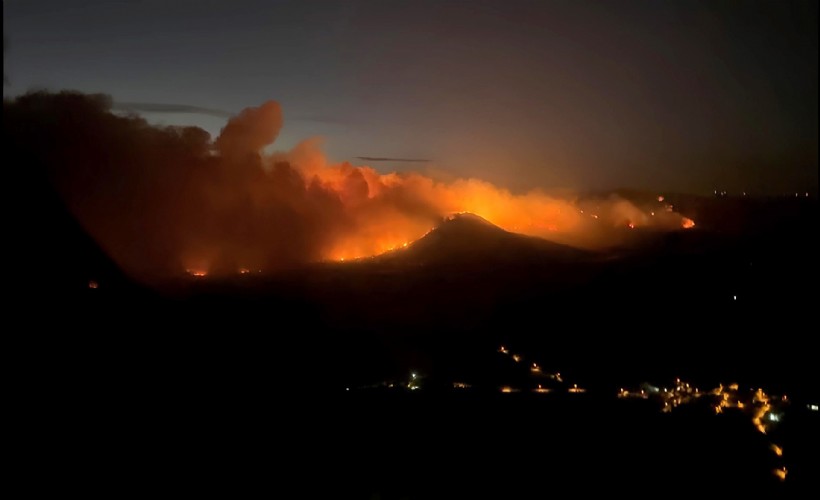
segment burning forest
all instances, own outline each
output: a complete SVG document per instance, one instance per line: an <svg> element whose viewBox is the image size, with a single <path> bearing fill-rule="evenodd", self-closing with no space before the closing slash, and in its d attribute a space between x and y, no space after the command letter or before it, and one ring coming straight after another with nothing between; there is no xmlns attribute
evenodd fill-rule
<svg viewBox="0 0 820 500"><path fill-rule="evenodd" d="M598 249L613 245L627 229L650 228L665 231L692 227L695 223L677 212L660 197L658 203L643 208L615 195L602 198L552 196L538 190L517 194L475 178L445 182L420 172L382 173L371 167L329 162L320 150L318 139L307 139L288 151L275 151L275 141L284 123L280 105L272 100L231 117L215 140L199 127L154 127L138 116L114 114L108 97L67 92L56 93L30 93L5 102L6 127L15 149L14 154L33 159L83 227L125 272L145 282L185 271L198 277L254 270L279 270L311 262L352 260L403 248L424 235L444 217L454 213L474 213L506 230L583 248Z"/></svg>

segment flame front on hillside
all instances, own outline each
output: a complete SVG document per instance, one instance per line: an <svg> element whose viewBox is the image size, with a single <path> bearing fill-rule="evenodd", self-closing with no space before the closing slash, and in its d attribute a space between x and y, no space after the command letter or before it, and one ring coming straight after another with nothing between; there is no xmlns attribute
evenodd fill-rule
<svg viewBox="0 0 820 500"><path fill-rule="evenodd" d="M110 113L110 103L96 95L35 93L22 96L7 105L12 112L25 113L27 109L46 109L49 113L32 115L31 122L42 116L74 116L70 122L34 123L19 130L41 130L57 138L41 155L50 161L51 180L80 222L125 271L145 279L178 274L184 268L193 276L236 274L238 269L273 270L322 260L347 261L404 248L425 235L449 214L471 212L506 230L586 248L609 246L624 238L623 229L653 227L664 231L691 227L695 224L659 201L643 208L616 196L595 199L550 195L538 190L517 194L479 179L440 180L420 172L381 173L370 167L328 163L315 140L304 141L288 152L263 153L275 140L283 123L279 104L271 100L256 108L248 108L229 120L215 141L199 128L154 127L134 116L117 116Z"/></svg>

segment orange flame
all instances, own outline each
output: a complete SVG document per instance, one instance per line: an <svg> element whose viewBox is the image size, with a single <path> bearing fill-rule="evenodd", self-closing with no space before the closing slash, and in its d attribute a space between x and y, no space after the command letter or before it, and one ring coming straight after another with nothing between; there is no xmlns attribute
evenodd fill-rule
<svg viewBox="0 0 820 500"><path fill-rule="evenodd" d="M322 260L348 261L400 249L421 237L450 213L471 212L506 230L585 248L617 246L627 224L680 230L681 218L669 204L661 210L650 197L645 208L616 196L595 199L552 195L536 190L519 194L478 179L445 180L418 172L384 173L370 167L328 163L314 140L304 141L288 152L270 152L283 125L281 106L273 100L244 110L230 119L213 141L205 131L192 127L153 127L138 117L113 115L100 98L70 93L52 94L36 92L6 103L14 116L30 122L33 135L19 135L21 148L41 142L37 134L56 125L49 137L67 132L58 128L83 122L80 134L95 131L95 141L58 140L44 142L47 175L67 207L94 240L129 276L150 282L188 269L191 276L235 275L243 267L255 272L290 268ZM50 123L40 131L39 121L65 115L77 119ZM134 154L133 145L140 145L140 154Z"/></svg>
<svg viewBox="0 0 820 500"><path fill-rule="evenodd" d="M426 234L448 214L469 212L480 216L505 230L587 248L610 246L612 237L620 238L617 228L656 227L668 229L689 228L695 223L676 214L668 204L667 211L653 216L629 201L615 196L605 199L582 199L564 196L552 196L538 190L518 194L480 179L460 179L445 182L417 172L382 173L371 167L329 163L313 138L300 143L289 152L260 153L258 166L261 170L252 176L237 178L232 186L241 192L222 192L221 188L209 186L217 202L231 204L234 199L250 199L250 206L263 207L284 205L297 214L306 214L303 223L311 224L300 241L286 233L277 235L279 228L264 226L264 234L235 241L213 240L206 249L197 242L183 260L189 269L218 272L233 258L252 268L275 265L275 259L265 258L267 249L254 247L256 241L270 237L270 245L286 247L292 238L295 246L304 243L295 254L282 253L292 260L320 260L346 262L403 249ZM215 143L222 161L230 163L248 157L243 153L249 148L256 152L275 138L282 123L278 104L270 102L259 108L250 108L231 120ZM291 191L277 187L284 182ZM260 136L244 137L254 131Z"/></svg>
<svg viewBox="0 0 820 500"><path fill-rule="evenodd" d="M322 186L338 194L354 223L345 232L338 234L323 252L325 259L335 261L360 259L404 248L427 233L439 222L442 215L456 213L473 213L506 230L583 247L596 247L605 228L626 225L630 228L645 226L689 228L695 223L670 210L662 217L650 216L627 200L614 197L605 200L589 201L550 196L537 190L519 195L479 179L461 179L451 182L441 182L418 173L380 173L368 166L353 166L349 164L329 165L309 140L284 156L302 173L306 182L320 182Z"/></svg>

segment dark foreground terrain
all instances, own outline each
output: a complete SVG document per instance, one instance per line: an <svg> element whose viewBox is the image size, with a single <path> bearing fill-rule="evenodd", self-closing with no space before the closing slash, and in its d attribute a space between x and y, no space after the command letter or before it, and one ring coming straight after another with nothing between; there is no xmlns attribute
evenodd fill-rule
<svg viewBox="0 0 820 500"><path fill-rule="evenodd" d="M149 395L132 386L97 392L92 384L57 396L44 392L46 412L33 419L37 433L32 450L51 478L67 490L102 497L126 493L212 493L235 496L260 493L304 497L399 498L467 498L480 495L495 498L542 498L560 494L626 494L639 497L655 497L663 492L702 494L780 494L804 489L816 481L817 417L799 411L779 428L790 477L783 483L772 472L783 464L770 450L768 440L738 414L712 415L694 409L666 415L639 402L621 401L589 395L538 398L525 394L347 394L342 398L308 392L294 399L257 384L252 392L212 384L209 390L192 393L199 380L195 376L189 386L152 388Z"/></svg>
<svg viewBox="0 0 820 500"><path fill-rule="evenodd" d="M100 494L213 491L234 495L243 489L310 497L318 495L387 498L551 496L561 486L573 492L618 491L637 496L655 496L684 489L697 493L782 490L817 482L818 418L805 405L819 401L816 351L812 349L817 307L817 204L812 200L741 200L680 197L674 205L698 221L697 229L663 234L637 232L622 248L596 255L528 242L471 220L450 221L418 250L365 262L317 265L280 274L200 279L182 275L157 288L144 287L123 276L47 190L39 190L31 201L42 209L30 214L32 225L20 231L15 308L27 326L14 380L27 388L24 409L35 429L26 454L69 491ZM756 431L747 417L695 407L665 415L644 402L616 400L618 387L682 377L706 387L731 382L789 396L793 404L776 432L788 473L785 483L775 477L771 438ZM509 376L491 361L500 345L508 345L589 390L583 394L498 393ZM429 382L422 390L348 390L404 377L412 370ZM482 389L457 394L453 381L468 382Z"/></svg>

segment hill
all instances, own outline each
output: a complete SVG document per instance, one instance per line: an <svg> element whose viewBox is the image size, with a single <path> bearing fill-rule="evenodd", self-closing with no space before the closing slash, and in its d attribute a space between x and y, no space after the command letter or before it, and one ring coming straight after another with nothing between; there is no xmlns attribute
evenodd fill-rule
<svg viewBox="0 0 820 500"><path fill-rule="evenodd" d="M594 255L585 251L539 238L512 233L494 225L480 216L468 213L450 215L442 223L405 249L383 255L378 260L384 263L418 264L425 265L480 263L484 265L523 262L530 264L559 261L564 262L590 258Z"/></svg>

